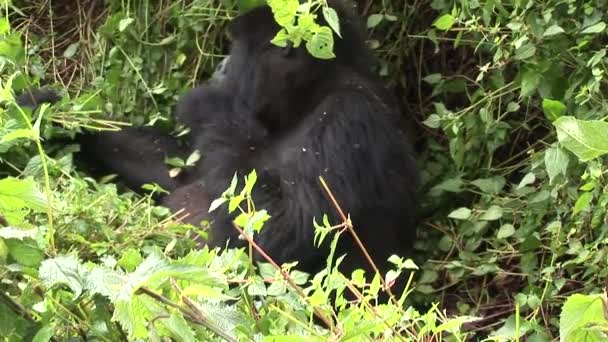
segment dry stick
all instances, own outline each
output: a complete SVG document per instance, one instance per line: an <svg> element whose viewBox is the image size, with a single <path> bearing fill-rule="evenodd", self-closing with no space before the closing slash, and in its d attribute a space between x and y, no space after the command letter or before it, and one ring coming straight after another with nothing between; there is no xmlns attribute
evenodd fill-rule
<svg viewBox="0 0 608 342"><path fill-rule="evenodd" d="M352 223L346 216L341 208L338 203L330 189L322 176L319 177L321 183L323 187L337 211L343 221L347 223L346 227L353 237L358 246L363 253L368 262L372 267L376 273L380 275L382 286L389 295L391 300L395 305L399 305L397 300L387 284L383 276L380 272L378 268L365 247L354 230Z"/></svg>
<svg viewBox="0 0 608 342"><path fill-rule="evenodd" d="M268 262L274 267L280 271L284 279L288 282L291 287L295 289L299 296L310 303L310 301L300 286L299 286L291 279L290 275L277 264L258 244L239 227L233 222L232 223L233 227L237 230L260 255ZM328 328L333 332L335 327L329 318L321 311L315 306L311 304L313 308L314 314L320 319L321 319L326 326Z"/></svg>

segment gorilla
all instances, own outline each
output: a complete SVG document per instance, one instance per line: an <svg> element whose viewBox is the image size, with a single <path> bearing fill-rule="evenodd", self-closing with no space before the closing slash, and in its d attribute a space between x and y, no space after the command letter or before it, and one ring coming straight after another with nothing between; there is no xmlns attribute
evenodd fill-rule
<svg viewBox="0 0 608 342"><path fill-rule="evenodd" d="M257 209L266 209L271 217L254 240L278 263L298 261L298 269L310 272L319 271L325 264L329 244L315 249L313 220L327 214L334 225L340 223L340 219L320 184L319 176L324 178L344 211L349 214L359 238L382 271L387 271L389 256L408 254L415 238L417 193L419 175L413 150L400 126L400 115L396 101L371 69L373 62L352 6L337 0L328 0L329 5L339 13L341 37L335 34L334 59L323 60L312 57L303 45L280 47L272 44L271 40L279 30L270 7L257 7L235 18L228 27L232 42L229 54L210 79L187 93L178 101L175 116L191 130L186 145L155 128L131 128L116 132L89 133L80 137L81 157L118 176L135 191L146 183L157 183L171 193L158 199L173 212L184 208L189 215L184 221L197 225L204 219L211 222L210 238L205 243L213 247L240 247L246 244L232 224L233 217L224 206L208 213L209 201L221 196L236 172L241 178L255 168L259 179L252 193ZM346 274L356 268L371 269L351 236L343 233L337 253L348 253L340 268ZM176 178L169 177L165 156L187 157L194 149L200 151L202 157L199 163Z"/></svg>

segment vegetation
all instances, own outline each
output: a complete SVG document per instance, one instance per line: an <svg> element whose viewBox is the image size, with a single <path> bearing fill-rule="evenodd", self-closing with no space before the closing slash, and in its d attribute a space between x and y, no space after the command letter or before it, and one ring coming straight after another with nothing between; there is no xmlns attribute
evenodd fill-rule
<svg viewBox="0 0 608 342"><path fill-rule="evenodd" d="M295 265L251 264L249 250L197 250L192 237L202 229L181 224L165 209L118 186L112 178L93 179L72 155L79 147L69 141L80 129L119 129L125 122L163 126L182 136L188 132L174 122L171 111L179 95L209 75L225 50L224 25L241 10L252 5L252 1L214 0L151 1L147 0L21 0L0 2L0 213L0 337L6 341L174 339L179 340L382 340L601 341L608 335L608 298L602 287L608 274L608 198L605 155L608 151L606 58L608 2L589 0L473 0L359 1L372 46L380 60L378 71L399 96L419 153L424 175L422 217L415 261L394 257L395 270L385 278L404 277L414 269L411 285L391 301L378 302L381 278L363 279L361 272L343 276L333 269L341 256L331 256L326 271L311 276L298 272ZM302 41L316 57L331 58L331 44L325 39L327 30L340 30L328 9L323 14L330 28L300 19L310 12L288 13L276 44ZM261 227L267 213L252 210L250 192L256 178L255 173L237 176L222 200L244 213L238 224L249 238ZM44 106L34 114L14 104L14 94L38 84L49 84L67 96L55 107ZM327 232L338 223L324 221L316 228L320 238L340 238ZM177 172L193 161L169 160ZM344 292L355 291L359 300L346 301ZM318 35L303 35L302 22Z"/></svg>

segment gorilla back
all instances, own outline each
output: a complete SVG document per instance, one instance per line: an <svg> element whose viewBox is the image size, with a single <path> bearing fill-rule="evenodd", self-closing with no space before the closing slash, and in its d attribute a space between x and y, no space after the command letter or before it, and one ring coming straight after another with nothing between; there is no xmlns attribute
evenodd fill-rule
<svg viewBox="0 0 608 342"><path fill-rule="evenodd" d="M335 36L335 60L318 60L309 55L304 46L277 47L270 42L279 29L268 6L262 6L237 17L229 27L233 41L229 55L212 79L187 93L178 103L176 117L191 128L189 147L178 145L169 137L134 129L116 133L92 134L83 139L82 150L99 165L127 180L134 188L146 182L163 183L174 192L163 200L174 211L184 206L193 213L195 225L202 217L211 218L212 238L207 243L213 246L240 246L244 243L233 226L226 208L219 208L207 216L208 199L218 198L228 186L235 171L242 176L256 168L259 177L252 196L257 208L267 209L271 217L254 240L279 263L297 260L301 269L313 272L323 266L328 247L314 248L313 220L327 213L334 224L340 220L323 191L318 179L321 175L326 180L340 205L351 216L356 232L382 270L386 270L388 257L392 254L406 254L415 238L418 174L413 152L406 137L399 127L399 115L396 102L369 68L372 62L355 16L349 7L340 1L330 0L328 4L338 12L342 37ZM202 154L202 163L178 180L167 178L163 154L169 153L186 154L197 148ZM344 234L337 252L349 254L342 264L344 272L369 267L351 237Z"/></svg>
<svg viewBox="0 0 608 342"><path fill-rule="evenodd" d="M325 197L318 180L319 176L324 177L342 208L351 215L356 231L376 261L384 267L390 254L402 254L408 251L415 237L415 214L418 173L412 149L398 125L399 115L395 101L368 68L372 63L353 14L341 1L329 1L330 6L338 11L341 23L342 38L335 36L335 60L318 60L309 55L303 46L282 48L269 43L279 30L270 8L262 6L236 18L229 28L234 39L229 57L222 66L221 75L191 91L178 104L177 114L179 119L191 127L191 143L205 158L197 172L211 198L220 197L236 170L241 176L256 168L258 172L258 184L252 195L257 207L266 209L272 217L255 240L278 262L298 260L304 269L312 271L322 266L327 250L313 248L313 217L320 218L325 212L337 223L336 211ZM208 242L215 246L223 246L227 240L233 245L241 243L225 209L212 213L213 240ZM351 238L346 236L339 247L341 252L350 253L344 264L344 271L367 266Z"/></svg>

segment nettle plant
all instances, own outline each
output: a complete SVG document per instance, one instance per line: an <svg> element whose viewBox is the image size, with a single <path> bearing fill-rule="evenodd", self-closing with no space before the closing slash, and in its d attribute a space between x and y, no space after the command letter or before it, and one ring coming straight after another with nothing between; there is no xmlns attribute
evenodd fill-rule
<svg viewBox="0 0 608 342"><path fill-rule="evenodd" d="M307 50L312 56L322 59L331 59L335 57L333 50L334 42L332 30L340 37L340 30L339 19L335 10L328 6L326 0L309 0L301 4L298 0L268 0L267 3L272 9L276 21L282 28L273 39L272 43L280 47L284 47L290 44L297 48L304 42ZM323 16L329 26L320 25L317 21L317 13L320 8Z"/></svg>

